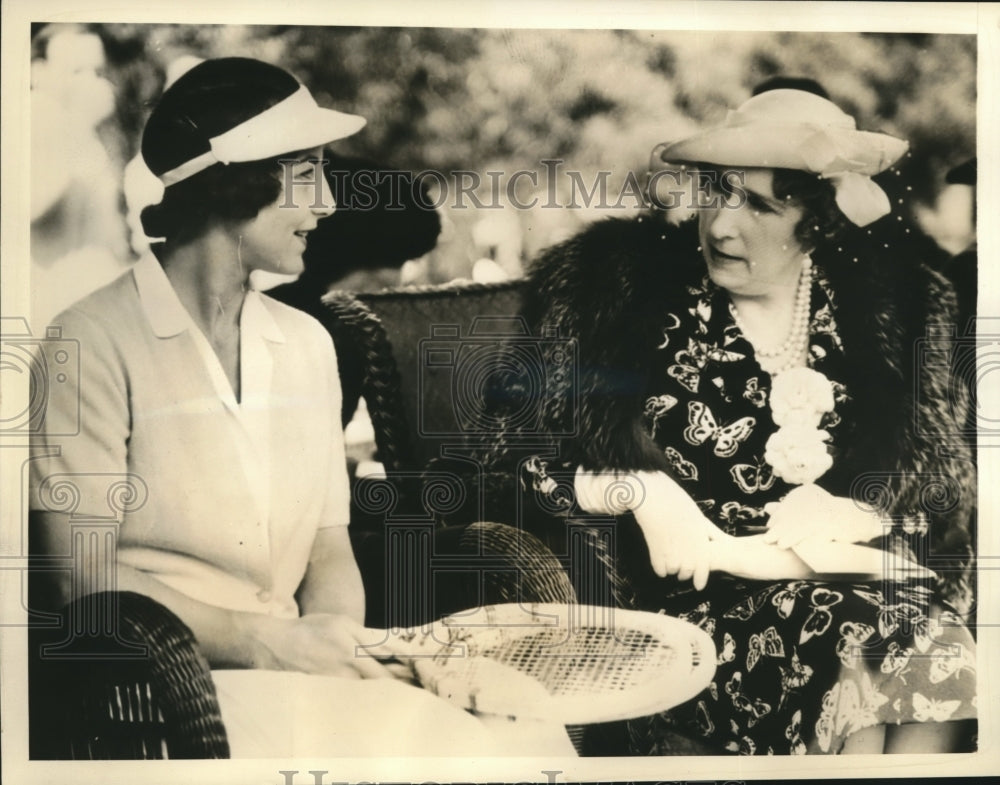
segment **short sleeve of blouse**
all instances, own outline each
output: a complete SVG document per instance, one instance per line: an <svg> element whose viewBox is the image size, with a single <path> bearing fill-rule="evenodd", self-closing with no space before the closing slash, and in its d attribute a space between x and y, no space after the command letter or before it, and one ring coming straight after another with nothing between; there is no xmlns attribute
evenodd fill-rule
<svg viewBox="0 0 1000 785"><path fill-rule="evenodd" d="M31 381L31 400L38 408L38 417L33 424L30 472L30 507L35 510L81 514L97 517L121 516L128 494L118 499L115 489L127 480L127 449L130 421L126 372L110 332L91 315L74 309L62 313L49 329L49 337L39 345Z"/></svg>

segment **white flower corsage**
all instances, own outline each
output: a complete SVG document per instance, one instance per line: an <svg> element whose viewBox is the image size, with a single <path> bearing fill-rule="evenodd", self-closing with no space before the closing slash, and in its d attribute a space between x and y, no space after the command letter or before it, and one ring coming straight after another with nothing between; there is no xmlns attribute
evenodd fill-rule
<svg viewBox="0 0 1000 785"><path fill-rule="evenodd" d="M823 415L834 409L834 399L833 386L824 374L807 367L798 367L786 371L774 377L770 397L770 405L774 422L779 426L793 426L818 427Z"/></svg>
<svg viewBox="0 0 1000 785"><path fill-rule="evenodd" d="M764 457L765 461L773 467L775 474L791 484L798 485L812 483L832 466L833 461L827 448L828 432L822 429L797 426L783 426L767 440Z"/></svg>
<svg viewBox="0 0 1000 785"><path fill-rule="evenodd" d="M833 386L824 374L807 367L788 369L774 377L770 397L771 416L779 428L767 441L764 458L773 468L775 474L789 483L798 485L812 483L832 466L832 459L827 448L830 433L818 427L824 415L834 409Z"/></svg>

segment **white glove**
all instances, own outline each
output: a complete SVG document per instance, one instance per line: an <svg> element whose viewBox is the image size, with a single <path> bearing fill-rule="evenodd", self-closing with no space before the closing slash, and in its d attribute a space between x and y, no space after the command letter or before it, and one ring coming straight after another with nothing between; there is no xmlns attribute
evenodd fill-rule
<svg viewBox="0 0 1000 785"><path fill-rule="evenodd" d="M885 528L881 518L872 509L861 506L849 498L832 495L815 484L808 484L793 489L781 501L767 504L764 508L770 515L767 530L762 536L762 541L783 548L793 548L807 539L853 543L867 542L884 534Z"/></svg>
<svg viewBox="0 0 1000 785"><path fill-rule="evenodd" d="M631 510L642 531L650 553L651 566L659 576L677 575L679 580L692 579L694 587L699 590L706 585L711 566L711 541L729 538L708 520L694 501L671 477L661 472L620 473L616 472L591 473L578 468L575 478L575 491L578 504L589 512L619 515Z"/></svg>

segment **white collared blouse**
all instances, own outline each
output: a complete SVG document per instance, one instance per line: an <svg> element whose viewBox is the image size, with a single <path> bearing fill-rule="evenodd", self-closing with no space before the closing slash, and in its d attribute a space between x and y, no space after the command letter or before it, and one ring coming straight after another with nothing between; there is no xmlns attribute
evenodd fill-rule
<svg viewBox="0 0 1000 785"><path fill-rule="evenodd" d="M111 284L82 299L54 320L62 341L79 348L79 374L49 370L48 399L31 466L31 508L74 513L70 520L119 519L117 559L194 598L221 607L292 617L299 612L293 596L305 571L317 529L349 523L349 490L340 417L341 395L332 341L323 327L309 316L257 292L247 293L240 318L241 396L239 403L213 350L176 295L158 261L150 254Z"/></svg>

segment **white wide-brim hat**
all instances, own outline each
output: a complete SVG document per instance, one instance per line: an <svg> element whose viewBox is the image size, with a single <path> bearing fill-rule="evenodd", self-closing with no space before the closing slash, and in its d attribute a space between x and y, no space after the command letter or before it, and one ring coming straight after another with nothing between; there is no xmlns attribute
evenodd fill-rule
<svg viewBox="0 0 1000 785"><path fill-rule="evenodd" d="M830 101L812 93L789 89L777 89L754 96L738 108L730 111L722 125L661 146L659 156L664 161L674 163L689 162L738 167L786 168L812 172L833 182L837 195L837 203L844 215L855 224L863 226L890 212L887 195L869 178L894 164L908 149L907 142L887 134L857 130L855 120Z"/></svg>

